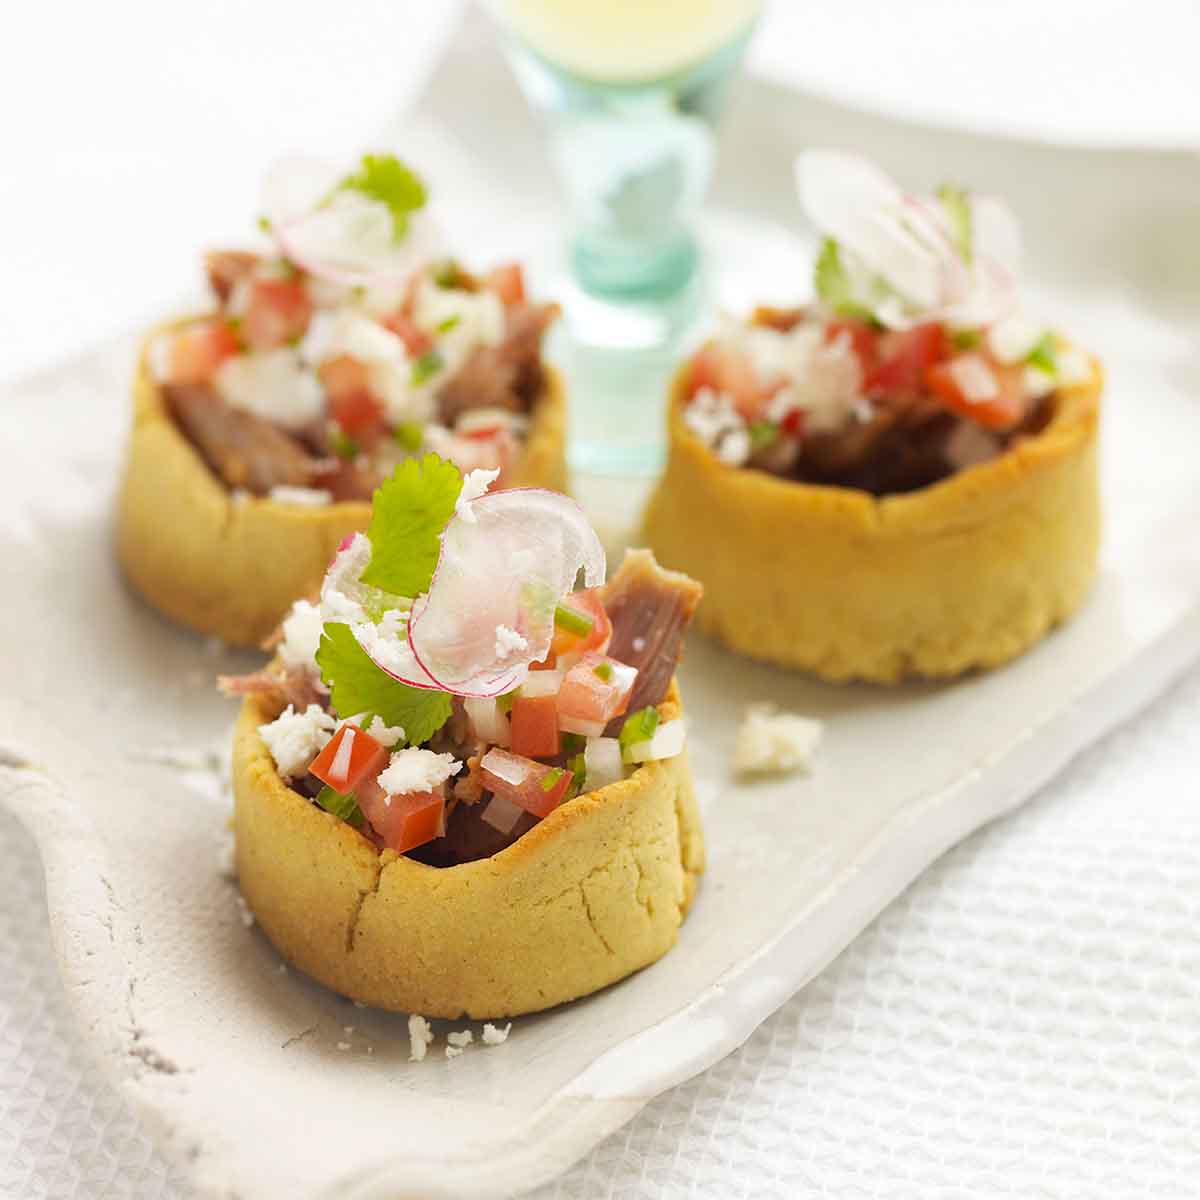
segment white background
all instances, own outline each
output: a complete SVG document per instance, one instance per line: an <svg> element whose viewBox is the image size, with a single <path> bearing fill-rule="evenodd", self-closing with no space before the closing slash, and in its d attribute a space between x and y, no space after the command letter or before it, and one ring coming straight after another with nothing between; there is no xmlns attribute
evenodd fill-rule
<svg viewBox="0 0 1200 1200"><path fill-rule="evenodd" d="M1200 1193L1200 933L1200 676L1194 675L1138 722L1084 759L1020 815L972 839L940 863L818 979L722 1065L656 1101L545 1196L1132 1196L1181 1197ZM332 152L360 142L420 91L456 18L456 3L246 3L89 5L52 0L8 14L0 49L0 375L18 375L149 320L197 283L197 249L245 228L262 160L294 144ZM941 97L942 119L998 128L997 112L1057 140L1200 144L1195 84L1195 5L991 5L973 22L974 70L944 56L941 76L920 60L940 45L916 33L983 6L909 5L889 34L879 7L844 0L832 14L806 4L781 5L754 53L758 70L869 107L891 93L896 110L928 116ZM0 835L0 1194L8 1198L189 1196L183 1177L167 1168L81 1049L55 978L32 843L6 822ZM1194 242L1180 238L1163 261L1196 260ZM1178 195L1179 209L1200 210L1195 190ZM990 27L995 54L977 47ZM1064 80L1052 103L1033 103Z"/></svg>

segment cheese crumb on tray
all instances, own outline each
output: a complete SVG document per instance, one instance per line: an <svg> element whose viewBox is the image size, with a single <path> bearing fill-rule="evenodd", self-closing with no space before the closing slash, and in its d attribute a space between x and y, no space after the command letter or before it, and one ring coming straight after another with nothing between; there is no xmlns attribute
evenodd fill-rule
<svg viewBox="0 0 1200 1200"><path fill-rule="evenodd" d="M737 734L734 755L734 768L740 774L780 774L798 770L810 771L813 756L823 737L823 722L780 710L772 703L749 705Z"/></svg>

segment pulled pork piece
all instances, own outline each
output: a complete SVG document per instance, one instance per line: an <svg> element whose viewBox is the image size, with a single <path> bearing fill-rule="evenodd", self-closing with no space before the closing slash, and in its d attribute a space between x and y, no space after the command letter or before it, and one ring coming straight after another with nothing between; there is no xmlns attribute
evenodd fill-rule
<svg viewBox="0 0 1200 1200"><path fill-rule="evenodd" d="M260 257L255 253L243 251L213 251L205 254L205 268L210 286L222 305L227 303L236 284L241 280L249 277L260 263Z"/></svg>
<svg viewBox="0 0 1200 1200"><path fill-rule="evenodd" d="M248 674L232 676L224 675L218 676L217 687L222 694L229 697L256 695L269 698L281 710L290 703L297 712L303 712L311 703L327 708L329 697L320 687L313 673L302 668L289 668L282 671L263 669Z"/></svg>
<svg viewBox="0 0 1200 1200"><path fill-rule="evenodd" d="M702 595L702 586L685 574L662 569L648 549L628 550L617 574L601 588L601 599L612 622L613 630L608 655L639 670L627 707L627 712L658 704L665 696L680 657L683 634L691 620ZM609 725L609 735L625 721L622 716Z"/></svg>
<svg viewBox="0 0 1200 1200"><path fill-rule="evenodd" d="M509 309L505 339L495 346L480 346L470 353L459 369L442 387L437 397L441 421L452 427L462 413L477 408L495 408L523 414L530 410L542 387L541 343L546 330L560 312L556 304L532 305L526 304Z"/></svg>
<svg viewBox="0 0 1200 1200"><path fill-rule="evenodd" d="M243 488L257 495L267 495L274 486L312 486L318 464L296 440L270 423L252 414L230 407L209 387L202 385L167 385L163 390L169 408L179 425L213 470L232 488Z"/></svg>

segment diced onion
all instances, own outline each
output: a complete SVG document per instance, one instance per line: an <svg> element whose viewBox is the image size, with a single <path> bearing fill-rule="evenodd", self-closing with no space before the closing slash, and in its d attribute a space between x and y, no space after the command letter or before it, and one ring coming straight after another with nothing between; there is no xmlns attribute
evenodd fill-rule
<svg viewBox="0 0 1200 1200"><path fill-rule="evenodd" d="M581 735L590 738L598 738L603 734L606 722L602 721L594 722L560 714L559 719L559 727L562 731Z"/></svg>
<svg viewBox="0 0 1200 1200"><path fill-rule="evenodd" d="M531 671L518 690L519 695L524 698L536 698L557 695L561 687L564 675L561 670L547 670Z"/></svg>
<svg viewBox="0 0 1200 1200"><path fill-rule="evenodd" d="M492 698L465 697L464 708L474 734L480 740L488 744L508 748L511 744L511 731L509 719L500 709L497 699Z"/></svg>
<svg viewBox="0 0 1200 1200"><path fill-rule="evenodd" d="M500 832L507 834L511 832L517 823L524 814L525 810L502 796L495 794L481 815L482 820Z"/></svg>
<svg viewBox="0 0 1200 1200"><path fill-rule="evenodd" d="M650 739L631 745L626 753L630 761L637 763L676 757L683 749L687 737L683 720L673 720L660 725Z"/></svg>
<svg viewBox="0 0 1200 1200"><path fill-rule="evenodd" d="M1027 366L1023 372L1023 385L1027 397L1034 400L1041 399L1055 391L1057 383L1054 375L1036 366Z"/></svg>
<svg viewBox="0 0 1200 1200"><path fill-rule="evenodd" d="M967 354L951 361L948 369L960 391L968 403L980 403L993 399L999 395L999 387L995 375L985 361L979 355Z"/></svg>
<svg viewBox="0 0 1200 1200"><path fill-rule="evenodd" d="M1013 364L1024 361L1044 334L1044 328L1022 313L1015 313L992 325L987 334L988 349L1000 363Z"/></svg>
<svg viewBox="0 0 1200 1200"><path fill-rule="evenodd" d="M601 737L592 737L587 741L584 752L584 757L586 773L584 787L584 791L594 791L625 778L620 744L617 738Z"/></svg>
<svg viewBox="0 0 1200 1200"><path fill-rule="evenodd" d="M523 756L493 750L484 755L480 763L481 769L492 774L495 778L516 791L525 785L535 764Z"/></svg>

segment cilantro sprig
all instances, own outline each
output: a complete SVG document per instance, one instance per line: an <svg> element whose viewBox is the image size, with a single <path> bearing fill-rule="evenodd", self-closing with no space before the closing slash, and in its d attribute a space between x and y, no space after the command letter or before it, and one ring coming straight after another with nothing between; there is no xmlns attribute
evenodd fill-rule
<svg viewBox="0 0 1200 1200"><path fill-rule="evenodd" d="M371 199L383 203L390 211L393 221L393 240L401 242L409 230L409 214L422 208L426 203L427 191L421 178L398 158L390 154L379 155L365 154L358 170L347 175L335 190L356 190Z"/></svg>
<svg viewBox="0 0 1200 1200"><path fill-rule="evenodd" d="M453 514L462 485L462 476L454 465L435 454L427 454L421 459L407 458L374 493L372 520L366 534L372 545L371 560L361 577L363 582L400 596L415 597L428 590L439 557L441 534Z"/></svg>
<svg viewBox="0 0 1200 1200"><path fill-rule="evenodd" d="M824 238L815 266L814 284L817 297L838 315L865 320L872 320L873 313L855 298L849 274L843 261L837 241L831 238Z"/></svg>
<svg viewBox="0 0 1200 1200"><path fill-rule="evenodd" d="M316 659L322 679L329 688L334 709L341 715L364 713L363 726L368 726L375 715L387 725L403 727L408 745L421 745L446 723L451 713L451 698L448 693L414 688L395 680L374 663L358 643L349 627L341 623L327 622L324 627Z"/></svg>
<svg viewBox="0 0 1200 1200"><path fill-rule="evenodd" d="M969 198L966 192L950 184L943 184L938 188L937 195L948 220L954 244L965 264L970 266L973 258L973 216Z"/></svg>

